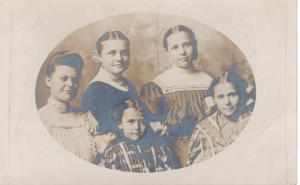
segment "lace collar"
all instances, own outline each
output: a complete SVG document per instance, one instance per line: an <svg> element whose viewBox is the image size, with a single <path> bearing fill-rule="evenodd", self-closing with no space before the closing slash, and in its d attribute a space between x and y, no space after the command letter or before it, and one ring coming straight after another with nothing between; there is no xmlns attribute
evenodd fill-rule
<svg viewBox="0 0 300 185"><path fill-rule="evenodd" d="M172 68L169 69L159 75L152 80L154 82L161 88L164 94L181 91L200 90L207 90L209 87L212 80L210 76L203 72L198 71L194 68L190 69L185 69L179 68L173 64Z"/></svg>
<svg viewBox="0 0 300 185"><path fill-rule="evenodd" d="M51 97L49 97L47 104L47 106L50 106L52 110L55 110L56 112L63 113L68 113L69 111L70 106L69 103L61 102Z"/></svg>
<svg viewBox="0 0 300 185"><path fill-rule="evenodd" d="M115 75L108 72L104 69L101 66L100 69L96 76L93 79L90 83L90 84L96 81L100 81L108 84L120 90L128 92L127 91L129 90L128 86L124 77L120 75Z"/></svg>

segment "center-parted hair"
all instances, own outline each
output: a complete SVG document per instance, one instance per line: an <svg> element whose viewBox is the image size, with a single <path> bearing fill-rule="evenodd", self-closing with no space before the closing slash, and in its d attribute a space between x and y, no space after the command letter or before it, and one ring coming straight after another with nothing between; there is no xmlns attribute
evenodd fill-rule
<svg viewBox="0 0 300 185"><path fill-rule="evenodd" d="M57 65L66 65L72 67L78 71L81 75L84 64L82 58L79 54L70 52L71 51L62 50L64 51L59 51L53 54L48 61L45 67L45 74L50 77L54 72Z"/></svg>
<svg viewBox="0 0 300 185"><path fill-rule="evenodd" d="M119 124L119 122L120 124L123 116L123 112L127 109L131 108L135 109L141 113L142 114L143 114L142 111L143 113L142 109L141 109L136 101L128 100L120 104L118 104L115 108L114 106L113 114L113 118L115 122Z"/></svg>
<svg viewBox="0 0 300 185"><path fill-rule="evenodd" d="M239 100L237 110L238 108L237 112L240 113L244 112L246 109L246 104L247 96L246 89L248 86L248 82L247 84L246 80L242 79L240 75L235 72L231 71L227 71L229 72L224 72L220 75L217 76L213 79L209 88L209 93L213 98L215 93L214 90L215 86L219 84L226 83L231 83L235 88L239 96Z"/></svg>
<svg viewBox="0 0 300 185"><path fill-rule="evenodd" d="M102 49L102 42L109 40L121 40L125 41L126 44L129 49L130 47L130 42L129 40L122 32L118 31L110 31L106 32L99 37L99 38L96 42L96 49L98 54L101 55Z"/></svg>
<svg viewBox="0 0 300 185"><path fill-rule="evenodd" d="M167 42L168 37L172 35L174 33L182 32L186 32L189 36L191 43L191 44L193 48L192 56L192 60L193 60L197 59L198 55L197 46L197 41L194 33L191 29L186 26L182 25L177 25L173 27L168 29L164 35L163 38L163 48L167 50L168 48L168 40Z"/></svg>

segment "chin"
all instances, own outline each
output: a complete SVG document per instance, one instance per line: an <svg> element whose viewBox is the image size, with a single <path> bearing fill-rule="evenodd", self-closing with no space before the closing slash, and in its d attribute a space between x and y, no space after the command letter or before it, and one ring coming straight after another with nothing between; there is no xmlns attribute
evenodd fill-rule
<svg viewBox="0 0 300 185"><path fill-rule="evenodd" d="M117 69L119 70L115 70L114 69L113 74L121 74L127 69Z"/></svg>
<svg viewBox="0 0 300 185"><path fill-rule="evenodd" d="M187 63L183 63L185 64L176 64L177 67L186 69L187 68L191 67L192 66Z"/></svg>
<svg viewBox="0 0 300 185"><path fill-rule="evenodd" d="M131 138L132 141L136 141L140 139L140 137L135 137Z"/></svg>

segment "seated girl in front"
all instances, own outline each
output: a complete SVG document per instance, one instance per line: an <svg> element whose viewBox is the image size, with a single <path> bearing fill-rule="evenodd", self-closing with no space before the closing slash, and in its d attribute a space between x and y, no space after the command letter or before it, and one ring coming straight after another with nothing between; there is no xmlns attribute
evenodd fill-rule
<svg viewBox="0 0 300 185"><path fill-rule="evenodd" d="M143 111L138 106L136 102L129 100L115 107L113 116L117 123L120 130L119 139L111 146L105 150L103 158L103 165L108 168L131 172L151 172L166 171L166 170L179 168L179 164L176 157L169 146L168 142L163 137L156 135L153 131L144 121Z"/></svg>
<svg viewBox="0 0 300 185"><path fill-rule="evenodd" d="M213 79L209 89L209 93L213 98L215 104L216 110L213 114L205 118L196 125L191 138L189 150L189 159L187 165L190 165L207 159L217 154L233 142L234 142L236 138L241 132L246 125L249 119L251 114L248 110L246 103L247 96L246 89L248 85L246 81L240 77L237 73L231 72L226 72Z"/></svg>

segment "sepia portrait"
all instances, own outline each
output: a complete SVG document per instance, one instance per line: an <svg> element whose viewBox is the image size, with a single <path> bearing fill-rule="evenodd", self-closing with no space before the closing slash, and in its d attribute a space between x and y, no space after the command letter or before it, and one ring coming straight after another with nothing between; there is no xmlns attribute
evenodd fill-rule
<svg viewBox="0 0 300 185"><path fill-rule="evenodd" d="M297 134L296 97L296 0L230 0L226 1L212 0L153 0L149 1L137 0L87 0L83 1L35 0L2 0L0 4L0 41L1 91L0 122L0 185L100 185L242 185L268 185L272 184L285 185L296 184L296 138Z"/></svg>
<svg viewBox="0 0 300 185"><path fill-rule="evenodd" d="M231 40L221 33L207 26L185 18L170 15L158 14L125 14L94 22L75 31L69 35L51 52L41 68L37 81L36 92L36 101L39 114L47 129L56 140L67 149L79 157L100 166L130 172L156 172L182 168L212 157L222 151L235 141L246 125L254 108L256 90L254 76L247 60L240 49Z"/></svg>

